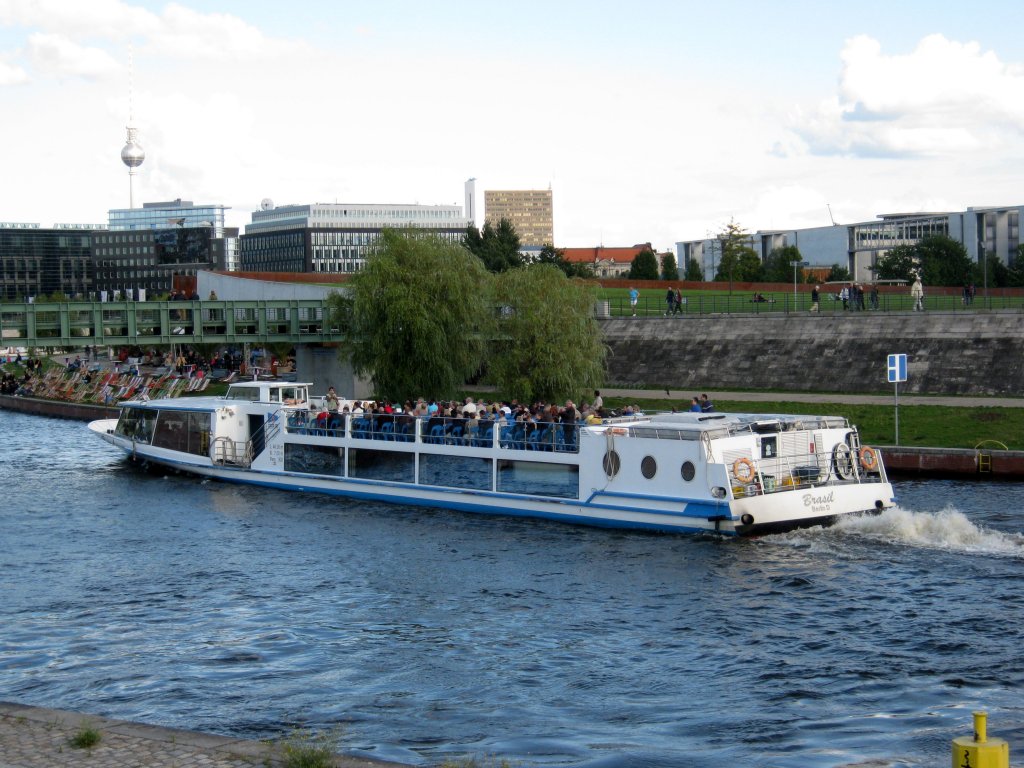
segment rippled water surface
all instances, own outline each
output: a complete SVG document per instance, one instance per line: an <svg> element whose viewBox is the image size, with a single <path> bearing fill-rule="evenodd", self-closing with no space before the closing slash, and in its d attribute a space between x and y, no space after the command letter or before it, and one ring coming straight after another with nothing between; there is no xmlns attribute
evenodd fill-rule
<svg viewBox="0 0 1024 768"><path fill-rule="evenodd" d="M900 509L830 529L741 541L617 532L342 500L141 472L79 423L0 412L2 504L0 511L0 699L260 739L282 735L296 724L343 731L342 750L421 765L468 755L504 755L524 766L835 766L869 761L872 766L947 765L951 738L971 733L971 709L988 709L990 734L1008 739L1016 755L1024 746L1024 484L935 481L897 482Z"/></svg>

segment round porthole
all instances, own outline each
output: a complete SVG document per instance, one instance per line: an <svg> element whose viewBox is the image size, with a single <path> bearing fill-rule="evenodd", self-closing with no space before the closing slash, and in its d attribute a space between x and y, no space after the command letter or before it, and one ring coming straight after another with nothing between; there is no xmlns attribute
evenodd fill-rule
<svg viewBox="0 0 1024 768"><path fill-rule="evenodd" d="M695 465L689 461L685 461L681 467L681 474L683 479L688 482L693 480L695 476Z"/></svg>
<svg viewBox="0 0 1024 768"><path fill-rule="evenodd" d="M617 475L621 466L620 456L614 451L608 451L603 458L603 467L606 474L610 477Z"/></svg>
<svg viewBox="0 0 1024 768"><path fill-rule="evenodd" d="M641 463L641 471L644 477L651 480L656 474L657 470L657 463L654 457L650 456L645 456Z"/></svg>

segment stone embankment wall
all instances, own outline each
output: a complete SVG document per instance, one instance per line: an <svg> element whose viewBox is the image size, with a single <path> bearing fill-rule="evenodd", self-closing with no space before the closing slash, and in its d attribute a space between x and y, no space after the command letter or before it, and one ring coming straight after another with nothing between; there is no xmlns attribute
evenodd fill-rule
<svg viewBox="0 0 1024 768"><path fill-rule="evenodd" d="M874 393L892 393L893 385L887 383L887 354L904 353L908 355L908 380L898 391L909 394L1024 396L1024 314L1018 312L892 313L866 311L826 315L761 314L688 317L617 318L601 321L609 353L607 382L608 386L683 389L697 393L710 389L724 389Z"/></svg>

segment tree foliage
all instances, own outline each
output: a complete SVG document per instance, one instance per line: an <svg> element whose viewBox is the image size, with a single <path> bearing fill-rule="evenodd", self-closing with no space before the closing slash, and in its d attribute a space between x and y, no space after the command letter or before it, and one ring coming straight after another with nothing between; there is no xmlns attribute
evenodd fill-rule
<svg viewBox="0 0 1024 768"><path fill-rule="evenodd" d="M826 277L826 282L834 282L847 281L851 280L851 275L849 269L838 264L833 264L831 267L829 272Z"/></svg>
<svg viewBox="0 0 1024 768"><path fill-rule="evenodd" d="M687 261L686 267L684 275L684 280L689 281L704 281L704 273L702 267L696 258L689 258Z"/></svg>
<svg viewBox="0 0 1024 768"><path fill-rule="evenodd" d="M717 236L722 251L715 277L716 281L757 282L763 280L763 271L761 262L756 252L749 244L749 236L743 228L732 219Z"/></svg>
<svg viewBox="0 0 1024 768"><path fill-rule="evenodd" d="M763 278L763 271L761 262L756 253L751 247L744 246L724 251L715 277L715 281L761 282Z"/></svg>
<svg viewBox="0 0 1024 768"><path fill-rule="evenodd" d="M463 388L465 381L483 369L508 394L522 399L541 398L550 400L579 395L602 385L606 352L594 312L596 289L577 279L569 279L556 263L540 263L491 274L485 269L483 261L458 244L416 232L385 230L362 271L354 275L343 292L329 296L331 326L340 328L344 337L340 353L350 357L356 374L370 376L376 395L399 401L420 396L452 398Z"/></svg>
<svg viewBox="0 0 1024 768"><path fill-rule="evenodd" d="M668 281L674 281L679 279L679 272L675 256L672 252L667 252L661 256L661 279Z"/></svg>
<svg viewBox="0 0 1024 768"><path fill-rule="evenodd" d="M519 251L521 246L520 239L512 223L507 218L501 218L496 228L486 221L482 230L469 226L463 240L463 245L483 262L489 272L497 273L523 265L523 259Z"/></svg>
<svg viewBox="0 0 1024 768"><path fill-rule="evenodd" d="M490 277L481 260L457 244L426 234L383 230L377 249L367 258L365 268L351 277L344 294L333 293L328 299L333 322L344 334L342 351L349 354L357 375L370 375L376 394L399 401L426 393L440 397L453 397L462 387L466 379L481 368L493 315Z"/></svg>
<svg viewBox="0 0 1024 768"><path fill-rule="evenodd" d="M593 310L597 296L596 289L578 280L570 280L554 264L535 264L528 267L505 271L496 277L495 297L501 310L497 333L488 362L488 378L507 394L522 401L541 400L555 402L599 387L603 379L606 350Z"/></svg>
<svg viewBox="0 0 1024 768"><path fill-rule="evenodd" d="M945 235L932 235L922 238L917 244L897 246L886 253L875 265L875 275L882 279L902 279L911 281L918 272L925 285L958 286L970 281L974 274L974 267L962 243Z"/></svg>
<svg viewBox="0 0 1024 768"><path fill-rule="evenodd" d="M803 259L798 247L791 245L773 249L766 258L763 267L763 279L767 282L791 282L794 278L794 261L798 264L802 263ZM797 265L797 280L802 282L802 268Z"/></svg>
<svg viewBox="0 0 1024 768"><path fill-rule="evenodd" d="M659 269L657 257L649 247L645 247L633 258L628 276L629 279L638 280L657 280L659 277Z"/></svg>
<svg viewBox="0 0 1024 768"><path fill-rule="evenodd" d="M542 264L552 264L562 271L568 277L578 277L592 280L595 276L594 271L591 265L584 263L566 261L563 249L557 249L552 245L548 244L543 247L535 263Z"/></svg>

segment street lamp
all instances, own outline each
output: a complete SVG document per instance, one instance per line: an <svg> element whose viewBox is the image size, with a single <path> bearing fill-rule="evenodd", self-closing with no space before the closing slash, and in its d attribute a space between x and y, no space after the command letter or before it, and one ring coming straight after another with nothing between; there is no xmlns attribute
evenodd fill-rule
<svg viewBox="0 0 1024 768"><path fill-rule="evenodd" d="M797 269L800 268L809 266L809 262L805 261L798 261L794 260L792 263L793 267L794 293L794 311L797 307Z"/></svg>

